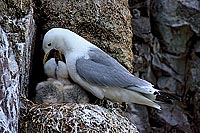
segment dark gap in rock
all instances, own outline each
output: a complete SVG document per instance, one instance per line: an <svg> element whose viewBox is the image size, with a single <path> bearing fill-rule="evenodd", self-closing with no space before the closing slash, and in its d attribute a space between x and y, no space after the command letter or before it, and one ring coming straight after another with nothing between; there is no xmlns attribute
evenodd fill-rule
<svg viewBox="0 0 200 133"><path fill-rule="evenodd" d="M46 78L45 74L44 76L43 64L42 60L44 55L44 53L42 49L42 44L41 33L43 33L43 31L38 27L36 34L36 38L34 51L33 55L32 64L32 68L30 78L30 80L28 94L28 99L32 99L31 100L35 97L35 88L37 84L38 83L45 80Z"/></svg>
<svg viewBox="0 0 200 133"><path fill-rule="evenodd" d="M35 43L34 52L33 50L32 64L32 68L30 76L30 80L28 92L28 99L34 101L35 95L36 97L36 93L35 89L37 84L41 82L46 80L48 77L44 74L43 63L44 52L42 48L42 44L43 38L47 30L44 26L47 22L48 21L49 21L42 8L40 8L42 3L41 2L40 0L34 0L33 2L35 3L34 10L34 17L37 28ZM89 92L86 91L90 99L90 103L95 103L97 99L96 97Z"/></svg>
<svg viewBox="0 0 200 133"><path fill-rule="evenodd" d="M28 92L28 99L33 100L34 102L35 94L36 94L35 90L37 83L38 83L47 79L47 77L44 73L43 66L43 60L44 52L42 48L42 42L44 35L47 31L46 32L43 28L43 24L44 25L46 21L46 17L43 13L42 9L40 8L41 2L42 1L36 0L32 2L36 3L35 4L34 11L34 17L37 28L36 35L35 43L32 60L32 68L30 76L30 80Z"/></svg>
<svg viewBox="0 0 200 133"><path fill-rule="evenodd" d="M194 85L190 85L191 79L192 78L191 69L194 69L195 67L195 63L193 63L193 60L195 60L196 56L198 57L195 52L196 52L197 46L198 45L197 43L199 39L199 37L195 34L194 34L187 43L188 46L187 51L186 60L185 65L186 63L185 76L185 86L184 90L185 90L183 97L183 101L186 106L185 110L187 110L187 117L190 124L190 126L193 132L198 132L199 128L199 116L197 115L199 112L199 106L198 102L200 100L196 97L198 97L198 90L197 85L193 84Z"/></svg>

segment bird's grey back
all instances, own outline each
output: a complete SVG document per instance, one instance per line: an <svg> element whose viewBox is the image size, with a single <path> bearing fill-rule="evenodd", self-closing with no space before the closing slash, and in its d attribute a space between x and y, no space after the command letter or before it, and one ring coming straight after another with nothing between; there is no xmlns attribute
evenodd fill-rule
<svg viewBox="0 0 200 133"><path fill-rule="evenodd" d="M88 51L89 59L79 58L76 63L76 68L79 75L85 80L91 83L107 87L113 87L130 89L136 91L144 93L151 94L148 89L140 88L142 87L152 85L148 82L143 80L136 77L130 73L120 64L113 58L104 52L98 49L93 48L92 47L90 51Z"/></svg>

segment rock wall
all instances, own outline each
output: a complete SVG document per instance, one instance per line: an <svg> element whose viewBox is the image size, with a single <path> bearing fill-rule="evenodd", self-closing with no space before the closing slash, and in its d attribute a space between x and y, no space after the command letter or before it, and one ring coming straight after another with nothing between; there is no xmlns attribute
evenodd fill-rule
<svg viewBox="0 0 200 133"><path fill-rule="evenodd" d="M109 110L97 105L85 104L70 103L66 104L35 104L30 101L26 99L22 98L21 101L26 104L24 104L24 109L21 109L21 113L20 126L19 132L25 133L36 132L57 132L68 132L72 133L77 132L84 132L82 133L91 132L122 132L139 133L135 125L129 121L126 117L122 116L116 109Z"/></svg>
<svg viewBox="0 0 200 133"><path fill-rule="evenodd" d="M106 51L112 56L118 60L131 71L133 69L135 75L152 82L158 88L181 97L182 101L171 104L160 103L163 109L162 111L155 110L144 106L134 105L130 105L126 113L131 121L135 123L141 132L199 132L200 122L200 110L200 72L199 68L200 60L200 2L196 0L131 0L127 1L123 0L112 0L108 1L104 0L84 1L73 1L35 0L33 4L32 1L0 0L0 86L1 84L0 97L0 132L18 132L19 107L21 107L21 115L20 127L27 123L30 117L32 121L37 120L35 116L42 119L45 114L38 114L38 110L44 112L46 109L57 112L56 108L61 105L54 105L50 107L34 104L24 98L19 105L19 96L26 97L28 92L31 99L34 97L34 89L37 83L45 79L42 68L42 57L43 55L41 47L43 36L49 28L58 27L63 27L71 29ZM131 32L131 16L128 8L128 1L132 17L132 25L133 39ZM44 126L37 121L37 126L45 129L52 130ZM37 26L37 34L35 28L33 15ZM29 130L28 128L24 129L20 128L20 132ZM33 39L36 34L36 40ZM30 69L33 72L29 73ZM26 91L29 87L29 92ZM66 110L69 107L65 106Z"/></svg>
<svg viewBox="0 0 200 133"><path fill-rule="evenodd" d="M32 73L30 89L29 93L30 98L35 97L30 95L36 93L33 91L37 83L45 79L42 65L42 59L44 54L42 50L42 40L45 33L50 29L54 27L62 27L67 28L73 31L99 47L121 62L125 67L132 71L132 61L133 57L132 50L132 43L131 20L131 16L130 12L128 8L128 1L124 0L112 0L114 1L100 0L85 1L77 0L65 1L61 0L57 1L53 0L43 0L39 1L35 1L34 11L34 15L36 20L37 27L37 36L36 40L35 51L41 51L33 56L33 63L34 67Z"/></svg>
<svg viewBox="0 0 200 133"><path fill-rule="evenodd" d="M29 1L23 1L23 4L16 1L1 1L0 2L0 76L1 78L0 83L1 87L0 92L0 132L18 132L19 107L19 96L25 96L28 90L27 88L29 83L29 74L31 58L31 52L33 40L35 33L35 28L32 12Z"/></svg>
<svg viewBox="0 0 200 133"><path fill-rule="evenodd" d="M125 1L88 1L84 2L78 1L20 1L11 0L5 1L1 0L0 17L1 57L0 55L1 67L0 72L1 80L0 101L1 99L0 110L1 117L0 120L0 132L60 132L67 131L72 132L101 130L101 131L122 132L127 131L134 132L138 132L134 124L117 112L100 107L91 105L72 104L64 105L37 105L28 100L27 97L34 100L34 90L37 83L45 79L42 68L43 66L42 61L43 55L41 42L46 31L54 27L63 27L68 28L80 34L90 41L103 48L113 56L119 60L130 70L132 69L131 34L130 12L127 7L128 3ZM37 33L36 31L33 16L35 17L37 28Z"/></svg>
<svg viewBox="0 0 200 133"><path fill-rule="evenodd" d="M131 52L132 44L131 19L130 12L128 8L128 1L124 0L113 0L109 1L105 0L91 0L93 1L88 0L84 1L78 0L65 1L59 0L60 1L50 0L41 0L41 2L36 3L35 11L35 15L37 19L37 24L41 26L41 29L45 32L50 29L54 27L62 27L67 28L75 32L94 44L108 52L109 54L117 59L125 66L130 70L132 70L132 50Z"/></svg>
<svg viewBox="0 0 200 133"><path fill-rule="evenodd" d="M172 105L168 104L162 104L163 111L160 112L149 110L149 121L146 127L140 127L146 133L145 129L152 130L155 132L199 132L200 123L199 122L200 96L199 98L200 90L200 75L199 62L200 60L198 52L199 47L200 23L200 2L196 0L186 1L188 0L145 0L141 1L131 0L129 2L131 12L133 17L132 22L133 34L134 71L140 76L155 84L161 90L175 94L181 98L182 102L176 102ZM139 117L143 118L144 114Z"/></svg>

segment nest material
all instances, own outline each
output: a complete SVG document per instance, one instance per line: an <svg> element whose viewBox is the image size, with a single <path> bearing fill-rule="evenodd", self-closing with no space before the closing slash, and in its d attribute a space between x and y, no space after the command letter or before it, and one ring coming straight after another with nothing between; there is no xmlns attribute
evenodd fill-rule
<svg viewBox="0 0 200 133"><path fill-rule="evenodd" d="M30 132L28 133L37 132L92 132L121 132L138 133L136 126L132 123L125 117L121 116L119 112L115 110L109 110L102 107L96 105L86 104L78 104L74 103L62 104L52 104L48 105L44 104L34 104L26 99L22 99L21 110L20 128L20 132ZM29 106L24 106L22 105L27 105ZM22 103L25 102L25 104Z"/></svg>

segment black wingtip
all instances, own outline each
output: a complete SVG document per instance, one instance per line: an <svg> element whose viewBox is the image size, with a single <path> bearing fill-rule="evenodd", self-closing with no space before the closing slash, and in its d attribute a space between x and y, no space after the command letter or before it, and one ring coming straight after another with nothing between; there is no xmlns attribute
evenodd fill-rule
<svg viewBox="0 0 200 133"><path fill-rule="evenodd" d="M159 91L157 95L156 96L156 100L159 101L171 104L173 104L174 101L179 101L180 102L181 101L181 97L176 95L177 94L173 94L168 92Z"/></svg>

